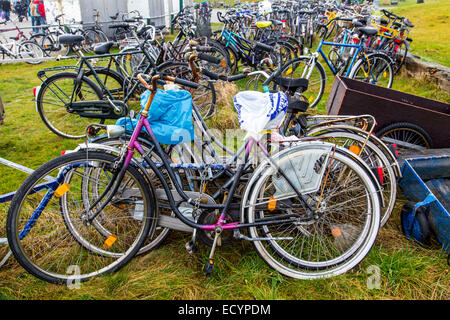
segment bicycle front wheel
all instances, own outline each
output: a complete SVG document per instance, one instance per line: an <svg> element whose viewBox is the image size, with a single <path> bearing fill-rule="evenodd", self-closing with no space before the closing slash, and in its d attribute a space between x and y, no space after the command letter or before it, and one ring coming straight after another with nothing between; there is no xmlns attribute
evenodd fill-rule
<svg viewBox="0 0 450 320"><path fill-rule="evenodd" d="M41 59L44 57L45 53L42 47L35 42L33 41L25 41L21 43L20 42L18 49L18 53L21 58L28 59L35 59L31 61L27 61L27 63L32 64L39 64L43 61Z"/></svg>
<svg viewBox="0 0 450 320"><path fill-rule="evenodd" d="M154 230L157 211L153 202L154 192L137 169L130 165L125 174L116 193L108 203L104 203L111 191L105 191L114 172L115 156L100 152L88 152L81 151L62 156L52 160L39 168L25 180L12 200L7 219L7 232L9 244L15 257L22 267L35 276L50 283L71 284L117 270L130 261L142 245L149 234ZM107 194L95 208L88 213L89 208L103 191ZM89 214L93 214L100 205L105 205L98 216L91 222L86 219Z"/></svg>
<svg viewBox="0 0 450 320"><path fill-rule="evenodd" d="M287 184L287 180L272 167L262 164L262 169L256 171L258 178L248 199L248 223L261 222L268 219L272 222L281 214L290 214L291 218L280 224L268 224L261 226L248 228L251 238L265 239L253 241L256 250L268 265L284 275L300 279L311 279L335 276L346 272L356 266L369 252L377 236L380 222L380 205L375 185L363 167L359 165L349 156L337 148L335 152L332 147L326 148L305 144L281 152L272 158L301 192L306 202L314 211L312 215L296 195L291 186Z"/></svg>

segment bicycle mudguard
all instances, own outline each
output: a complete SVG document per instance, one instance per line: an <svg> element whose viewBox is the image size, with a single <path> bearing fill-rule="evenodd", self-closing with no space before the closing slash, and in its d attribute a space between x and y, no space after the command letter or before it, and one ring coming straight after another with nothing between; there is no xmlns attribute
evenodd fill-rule
<svg viewBox="0 0 450 320"><path fill-rule="evenodd" d="M370 135L369 141L370 140L379 148L380 148L383 153L387 158L391 164L395 174L397 178L402 178L400 167L396 158L392 152L389 148L381 139L374 135ZM357 127L344 124L340 125L335 124L331 127L323 126L319 126L309 131L308 134L313 135L318 132L331 128L335 130L341 130L353 132L362 136L367 135L367 131Z"/></svg>

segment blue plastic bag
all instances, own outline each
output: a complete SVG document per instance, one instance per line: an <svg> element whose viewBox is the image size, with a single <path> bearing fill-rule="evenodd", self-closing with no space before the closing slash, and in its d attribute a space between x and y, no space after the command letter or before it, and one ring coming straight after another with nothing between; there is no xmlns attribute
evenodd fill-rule
<svg viewBox="0 0 450 320"><path fill-rule="evenodd" d="M154 134L159 142L165 144L177 144L183 142L188 142L194 140L194 130L192 122L192 98L190 93L185 90L168 90L166 91L158 89L152 102L147 119L151 127ZM139 114L137 119L121 118L117 120L116 125L120 125L125 127L127 131L132 131L136 125L140 115ZM150 96L150 91L146 90L141 96L141 111L143 110ZM142 129L147 132L145 128Z"/></svg>

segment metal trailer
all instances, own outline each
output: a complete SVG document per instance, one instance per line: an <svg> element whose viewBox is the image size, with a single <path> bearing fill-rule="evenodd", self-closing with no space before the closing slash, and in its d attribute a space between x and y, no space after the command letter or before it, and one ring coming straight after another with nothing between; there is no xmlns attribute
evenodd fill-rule
<svg viewBox="0 0 450 320"><path fill-rule="evenodd" d="M450 104L422 97L344 77L337 75L335 79L327 103L327 110L330 115L358 115L369 114L375 117L377 124L374 133L387 143L396 143L400 148L422 150L424 145L414 144L412 139L408 142L406 138L412 138L414 132L426 142L425 147L432 148L450 148L450 142Z"/></svg>

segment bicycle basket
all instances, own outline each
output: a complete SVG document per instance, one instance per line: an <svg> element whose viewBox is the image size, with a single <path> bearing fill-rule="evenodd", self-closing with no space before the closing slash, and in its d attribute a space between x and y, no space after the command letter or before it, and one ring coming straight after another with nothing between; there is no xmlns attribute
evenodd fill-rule
<svg viewBox="0 0 450 320"><path fill-rule="evenodd" d="M264 93L256 91L241 91L234 98L234 104L235 108L238 113L239 123L241 129L245 130L252 136L257 137L260 132L264 130L270 130L275 129L283 122L287 109L288 103L288 99L285 93L281 92L273 93Z"/></svg>
<svg viewBox="0 0 450 320"><path fill-rule="evenodd" d="M158 89L153 99L147 119L158 142L165 144L175 144L192 141L194 138L194 130L192 122L192 98L190 93L185 90L168 90L166 91ZM125 127L127 131L132 131L136 125L140 115L136 119L122 118L117 121L115 125L120 125ZM141 96L141 112L146 104L150 96L150 91L146 90ZM143 131L148 133L144 127Z"/></svg>

